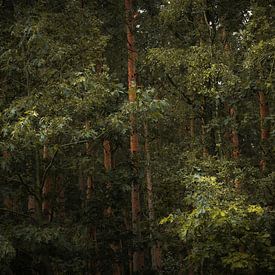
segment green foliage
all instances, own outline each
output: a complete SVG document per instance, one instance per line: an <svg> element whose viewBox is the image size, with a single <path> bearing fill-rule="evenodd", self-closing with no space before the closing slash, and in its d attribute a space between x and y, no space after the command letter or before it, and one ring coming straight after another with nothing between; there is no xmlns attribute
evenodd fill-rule
<svg viewBox="0 0 275 275"><path fill-rule="evenodd" d="M15 1L0 1L0 230L0 274L109 274L117 262L122 265L125 274L130 274L129 264L131 254L137 246L145 251L145 272L169 274L187 273L204 274L273 274L275 263L274 228L275 184L274 163L275 157L274 80L274 3L270 0L256 1L204 0L134 1L135 48L137 52L137 97L135 102L129 102L127 92L127 39L125 31L125 2L116 0L100 1L55 0ZM141 206L141 241L137 242L131 228L131 191L133 182L139 183ZM162 244L162 271L152 270L150 249L157 241ZM129 137L134 130L138 133L139 151L132 158L129 149ZM260 120L258 95L262 91L269 108L264 121ZM150 178L153 186L154 219L149 215L148 196ZM107 153L111 154L111 170L106 163ZM267 132L268 139L264 141L261 135L264 126ZM265 170L259 170L259 162L266 160ZM49 192L44 191L48 182L52 183ZM110 143L110 153L102 144ZM50 205L49 214L43 207ZM240 155L231 154L238 149ZM145 133L144 124L149 132Z"/></svg>
<svg viewBox="0 0 275 275"><path fill-rule="evenodd" d="M11 243L2 236L0 236L0 242L1 246L0 255L0 267L2 268L4 266L9 264L11 260L15 257L16 252L14 248Z"/></svg>
<svg viewBox="0 0 275 275"><path fill-rule="evenodd" d="M243 194L241 194L226 182L219 182L215 177L205 176L199 174L195 174L185 178L183 182L186 187L186 195L184 199L187 209L171 214L167 217L162 219L160 223L172 223L172 228L176 232L187 247L191 247L188 257L199 270L203 266L210 268L209 271L218 267L226 269L228 267L232 270L253 270L255 266L259 266L271 271L274 257L273 251L274 247L271 243L271 237L268 227L268 222L272 213L259 205L250 204L248 198Z"/></svg>

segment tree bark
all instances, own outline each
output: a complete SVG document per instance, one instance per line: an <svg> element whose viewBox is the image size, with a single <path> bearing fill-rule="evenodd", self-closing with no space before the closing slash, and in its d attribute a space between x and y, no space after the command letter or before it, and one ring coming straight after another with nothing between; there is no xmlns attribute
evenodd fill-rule
<svg viewBox="0 0 275 275"><path fill-rule="evenodd" d="M46 175L46 177L42 183L43 185L42 193L43 197L42 208L42 212L46 220L50 221L52 216L52 211L50 203L50 199L49 197L52 186L51 187L52 183L51 177L50 175ZM45 161L49 159L48 147L45 145L43 148L43 158Z"/></svg>
<svg viewBox="0 0 275 275"><path fill-rule="evenodd" d="M269 138L270 129L269 128L267 124L266 126L266 119L269 115L269 108L265 93L262 91L260 91L259 94L259 102L260 122L260 127L261 137L261 141L264 150L265 145L267 142ZM266 164L265 153L263 149L262 155L262 159L260 161L260 170L263 172L266 168Z"/></svg>
<svg viewBox="0 0 275 275"><path fill-rule="evenodd" d="M233 126L231 131L231 135L232 153L232 158L236 160L239 159L240 155L239 142L239 137L238 132L235 126ZM228 36L224 26L223 28L222 26L222 33L221 33L223 45L224 45L224 51L227 56L228 58L231 50L231 49L230 45L228 41ZM234 123L236 122L236 110L234 106L230 106L228 112L229 110L229 114Z"/></svg>
<svg viewBox="0 0 275 275"><path fill-rule="evenodd" d="M133 265L133 272L140 273L144 268L144 255L143 250L140 246L141 240L141 230L140 225L141 217L140 194L140 184L138 181L138 137L136 127L136 119L134 114L131 114L130 117L131 130L130 139L130 146L131 156L133 171L133 176L131 197L132 207L132 229L134 237ZM136 83L136 67L137 53L135 48L134 29L135 14L134 11L133 4L135 0L125 0L126 20L127 39L128 59L128 90L129 102L132 103L136 101L137 84Z"/></svg>
<svg viewBox="0 0 275 275"><path fill-rule="evenodd" d="M107 173L111 171L112 167L112 160L111 145L109 140L105 139L103 142L104 156L104 164L105 170ZM121 275L123 272L123 267L121 262L119 262L115 259L112 265L112 274L115 275ZM113 241L110 243L110 247L113 251L115 255L121 250L121 242ZM105 212L105 215L108 217L112 216L113 212L111 207L108 207ZM107 181L109 182L106 182L106 186L109 190L111 187L111 182Z"/></svg>
<svg viewBox="0 0 275 275"><path fill-rule="evenodd" d="M206 158L209 154L208 147L207 149L206 142L206 126L205 115L206 117L205 110L205 105L204 103L201 107L201 140L203 147L203 157Z"/></svg>
<svg viewBox="0 0 275 275"><path fill-rule="evenodd" d="M94 185L93 176L89 173L86 180L86 205L92 200L94 189ZM97 232L97 229L95 225L90 225L89 232L89 238L95 245L95 250L96 256L98 253ZM90 261L88 265L92 274L100 275L101 274L99 270L98 269L98 261L95 259L90 259ZM91 157L92 153L92 146L91 142L86 142L86 155ZM86 121L85 126L88 130L91 126L89 121Z"/></svg>
<svg viewBox="0 0 275 275"><path fill-rule="evenodd" d="M240 155L239 142L239 138L237 130L234 126L231 132L231 136L232 152L232 158L236 160L238 159ZM229 110L230 117L235 121L236 121L236 112L235 108L231 106Z"/></svg>
<svg viewBox="0 0 275 275"><path fill-rule="evenodd" d="M153 194L153 186L151 168L151 158L149 144L149 136L148 125L146 121L144 124L144 133L145 143L144 147L146 162L146 174L147 196L147 202L149 215L150 235L151 240L153 235L154 237L154 225L155 215L154 206L153 199L154 201ZM151 248L151 252L152 270L159 272L161 271L161 246L160 241L156 240L153 244Z"/></svg>

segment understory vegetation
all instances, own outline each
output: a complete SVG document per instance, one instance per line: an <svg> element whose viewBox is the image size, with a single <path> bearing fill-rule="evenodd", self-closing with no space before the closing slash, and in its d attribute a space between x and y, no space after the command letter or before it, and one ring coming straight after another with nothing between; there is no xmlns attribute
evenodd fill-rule
<svg viewBox="0 0 275 275"><path fill-rule="evenodd" d="M99 275L146 274L213 275L228 274L275 274L275 96L274 87L275 39L274 0L63 0L1 0L0 6L0 274L31 275L92 274Z"/></svg>

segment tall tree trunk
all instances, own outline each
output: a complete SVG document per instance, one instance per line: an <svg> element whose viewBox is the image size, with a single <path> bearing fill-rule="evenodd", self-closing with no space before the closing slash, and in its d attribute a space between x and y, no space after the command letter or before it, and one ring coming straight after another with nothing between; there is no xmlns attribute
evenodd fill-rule
<svg viewBox="0 0 275 275"><path fill-rule="evenodd" d="M104 156L104 164L105 170L107 173L111 171L112 167L112 160L111 145L109 140L105 139L103 142ZM112 272L113 275L120 275L123 273L123 269L122 264L123 263L119 262L115 259L112 266L113 271ZM113 251L115 255L121 250L121 242L119 241L113 241L110 243L110 247ZM108 217L112 216L113 212L111 207L108 207L106 210L105 215ZM107 182L106 185L109 190L111 187L111 182Z"/></svg>
<svg viewBox="0 0 275 275"><path fill-rule="evenodd" d="M141 232L140 223L141 217L140 194L140 184L138 181L138 137L136 127L136 119L134 114L131 114L130 117L131 128L130 143L130 147L132 163L133 170L134 174L133 176L131 197L132 205L132 228L134 237L134 241L133 262L133 272L140 273L144 268L144 253L142 248L138 247L141 242ZM127 37L128 59L128 88L129 102L131 103L136 101L136 93L137 89L136 78L136 64L137 54L135 48L134 29L135 29L134 25L135 15L133 5L134 0L125 0L126 20Z"/></svg>
<svg viewBox="0 0 275 275"><path fill-rule="evenodd" d="M91 200L94 188L93 178L92 175L89 174L87 177L86 195L86 200L89 201ZM92 147L90 142L87 142L86 145L86 152L87 156L91 156L92 152ZM88 130L90 128L90 124L87 120L85 126Z"/></svg>
<svg viewBox="0 0 275 275"><path fill-rule="evenodd" d="M270 129L269 128L267 124L266 126L266 118L268 117L269 113L269 108L265 93L262 91L260 91L258 95L259 95L259 102L260 122L260 126L261 138L261 142L263 147L262 158L260 161L260 170L263 171L266 169L266 161L265 156L266 158L265 150L266 146L265 146L269 138Z"/></svg>
<svg viewBox="0 0 275 275"><path fill-rule="evenodd" d="M194 112L192 109L192 113L190 119L190 134L192 141L192 143L194 143L195 137L195 123Z"/></svg>
<svg viewBox="0 0 275 275"><path fill-rule="evenodd" d="M4 207L10 210L14 210L15 203L14 198L10 195L8 195L4 197L3 202ZM8 160L10 156L10 155L7 151L3 151L2 155L6 162L7 160L8 162Z"/></svg>
<svg viewBox="0 0 275 275"><path fill-rule="evenodd" d="M37 205L35 197L33 195L29 195L28 198L28 211L32 217L34 217L36 213Z"/></svg>
<svg viewBox="0 0 275 275"><path fill-rule="evenodd" d="M238 132L235 125L232 128L230 137L231 135L232 153L232 158L236 160L238 159L240 155L239 142L239 137ZM231 49L230 45L228 41L228 36L224 26L221 30L222 31L221 36L222 36L222 40L224 47L224 51L228 58L230 57L229 55L231 51ZM236 110L234 106L230 106L228 111L231 118L233 120L233 124L237 123L236 122Z"/></svg>
<svg viewBox="0 0 275 275"><path fill-rule="evenodd" d="M234 160L238 160L240 156L239 139L239 137L237 129L235 123L236 125L236 110L234 106L229 106L229 110L228 111L231 118L233 122L233 126L231 130L230 141L231 139L232 150L232 154L231 152L232 157ZM231 50L230 44L228 42L228 36L224 26L222 29L222 38L224 45L224 51L228 58L230 58L230 54ZM235 182L235 186L237 190L239 190L241 185L241 184L240 180L236 179Z"/></svg>
<svg viewBox="0 0 275 275"><path fill-rule="evenodd" d="M146 162L146 174L147 196L147 201L149 216L150 234L151 240L154 235L154 226L155 216L153 198L153 187L151 169L151 158L149 144L149 136L148 125L146 121L144 124L144 130L145 146L144 146ZM158 239L155 243L155 240L151 248L151 250L152 270L159 272L161 271L161 247L160 242Z"/></svg>
<svg viewBox="0 0 275 275"><path fill-rule="evenodd" d="M93 196L94 186L93 176L90 174L88 174L86 182L86 203L87 205L91 201ZM95 225L90 225L89 232L89 238L95 245L95 250L96 256L98 253L97 232L97 229ZM93 274L99 275L101 274L99 270L98 269L98 261L95 259L90 259L90 263L88 265L90 268L90 272ZM87 156L91 156L92 154L92 146L91 142L86 142L86 152ZM86 121L85 126L88 130L90 128L90 124L89 121Z"/></svg>
<svg viewBox="0 0 275 275"><path fill-rule="evenodd" d="M49 197L52 186L51 187L52 183L51 176L47 174L46 177L42 183L43 185L42 193L43 197L42 208L42 212L46 220L50 221L52 217L52 211L50 203L50 199ZM45 145L43 148L43 158L45 161L49 159L48 147ZM46 167L45 169L47 169Z"/></svg>
<svg viewBox="0 0 275 275"><path fill-rule="evenodd" d="M206 114L205 109L205 102L201 107L201 140L203 147L203 156L204 158L208 156L209 154L206 144L206 123L205 118Z"/></svg>
<svg viewBox="0 0 275 275"><path fill-rule="evenodd" d="M235 126L233 126L233 128L231 132L231 137L232 151L232 155L233 159L237 160L238 159L240 155L239 142L239 138L237 130ZM230 117L232 118L235 123L236 120L236 112L235 108L231 106L229 110Z"/></svg>
<svg viewBox="0 0 275 275"><path fill-rule="evenodd" d="M56 179L57 190L58 196L58 210L59 208L58 215L60 220L63 221L65 218L65 195L64 188L62 182L63 180L61 176L57 176Z"/></svg>

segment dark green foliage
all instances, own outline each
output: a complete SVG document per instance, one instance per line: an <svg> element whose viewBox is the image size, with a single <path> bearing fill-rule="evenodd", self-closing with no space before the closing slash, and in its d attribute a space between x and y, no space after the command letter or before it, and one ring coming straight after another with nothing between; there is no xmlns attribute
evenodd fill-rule
<svg viewBox="0 0 275 275"><path fill-rule="evenodd" d="M274 5L272 0L259 1L199 0L135 1L135 35L138 58L137 66L138 82L137 100L133 103L127 102L127 44L124 1L48 0L27 1L3 0L0 4L0 268L0 274L94 274L99 271L103 274L111 274L115 263L122 264L125 274L130 274L129 262L134 248L143 248L145 253L145 274L158 274L157 270L152 270L150 248L158 241L162 243L163 274L248 274L274 274L275 258L275 173L274 65L275 55L274 26ZM131 184L134 178L141 183L141 241L136 244L131 228ZM152 174L155 221L150 221L148 217L146 167L144 124L148 125L151 159L149 164ZM139 174L134 176L129 147L130 126L129 119L132 113L136 117L140 148L137 158ZM265 94L270 112L261 125L270 131L268 140L261 139L258 92ZM103 140L111 143L112 169L108 172L104 166ZM231 158L234 146L232 142L233 130L238 134L240 157ZM43 187L49 177L52 184L48 194L43 194ZM49 216L41 210L45 201L50 203L51 211ZM92 180L91 196L87 195L87 178ZM266 159L266 169L260 172L259 161ZM36 211L29 209L30 198L35 199Z"/></svg>

